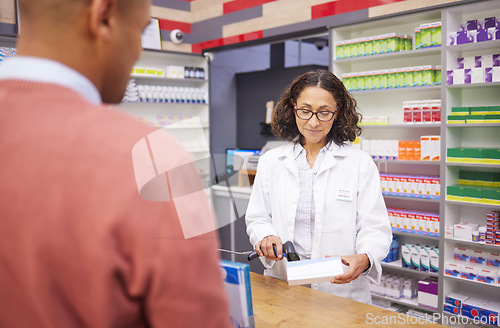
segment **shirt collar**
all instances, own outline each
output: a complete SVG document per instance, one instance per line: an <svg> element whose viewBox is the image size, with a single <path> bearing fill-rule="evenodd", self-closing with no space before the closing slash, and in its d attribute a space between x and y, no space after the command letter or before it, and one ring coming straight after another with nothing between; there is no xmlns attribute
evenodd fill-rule
<svg viewBox="0 0 500 328"><path fill-rule="evenodd" d="M0 67L0 80L12 79L55 84L72 89L83 97L89 102L93 104L99 105L103 102L100 95L94 84L85 76L73 69L59 62L43 58L23 56L15 56L2 63Z"/></svg>
<svg viewBox="0 0 500 328"><path fill-rule="evenodd" d="M294 144L293 153L293 158L296 159L299 157L302 152L305 152L305 150L299 141L298 143ZM330 144L330 143L320 149L320 153L325 153L328 148Z"/></svg>

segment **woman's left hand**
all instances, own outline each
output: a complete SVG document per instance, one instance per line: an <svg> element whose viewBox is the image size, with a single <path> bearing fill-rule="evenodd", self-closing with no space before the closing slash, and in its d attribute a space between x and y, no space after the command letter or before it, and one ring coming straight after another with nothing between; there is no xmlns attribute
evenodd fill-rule
<svg viewBox="0 0 500 328"><path fill-rule="evenodd" d="M369 268L370 262L367 254L363 253L362 254L358 254L343 256L341 258L343 264L349 267L347 272L343 274L337 276L330 282L336 284L342 284L349 283L357 278L362 273Z"/></svg>

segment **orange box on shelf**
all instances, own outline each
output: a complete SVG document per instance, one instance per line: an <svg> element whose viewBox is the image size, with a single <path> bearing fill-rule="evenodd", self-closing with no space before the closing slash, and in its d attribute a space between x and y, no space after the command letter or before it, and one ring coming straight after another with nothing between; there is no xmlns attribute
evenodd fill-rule
<svg viewBox="0 0 500 328"><path fill-rule="evenodd" d="M401 140L400 140L398 144L398 159L401 160L407 160L406 153L406 145L407 141Z"/></svg>
<svg viewBox="0 0 500 328"><path fill-rule="evenodd" d="M412 141L413 145L413 160L418 161L420 160L421 156L421 145L420 141Z"/></svg>
<svg viewBox="0 0 500 328"><path fill-rule="evenodd" d="M413 160L414 154L414 143L411 141L406 141L406 160Z"/></svg>

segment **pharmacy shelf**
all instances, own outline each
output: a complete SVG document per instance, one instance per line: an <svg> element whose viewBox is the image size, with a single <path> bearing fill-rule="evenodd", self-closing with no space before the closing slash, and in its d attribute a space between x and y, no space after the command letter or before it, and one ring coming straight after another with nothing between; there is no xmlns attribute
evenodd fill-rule
<svg viewBox="0 0 500 328"><path fill-rule="evenodd" d="M438 203L441 201L438 199L425 198L409 197L400 196L388 195L383 195L384 198L389 199L400 199L412 201L423 202L434 203Z"/></svg>
<svg viewBox="0 0 500 328"><path fill-rule="evenodd" d="M445 240L450 242L462 244L466 245L477 246L483 248L487 248L491 249L500 250L500 245L496 245L488 244L481 242L476 242L463 240L452 238L445 238Z"/></svg>
<svg viewBox="0 0 500 328"><path fill-rule="evenodd" d="M403 272L413 273L418 275L425 276L438 276L438 273L433 273L424 271L420 271L402 267L402 261L400 258L399 260L387 263L386 262L382 262L381 264L383 268L388 268Z"/></svg>
<svg viewBox="0 0 500 328"><path fill-rule="evenodd" d="M489 40L491 41L476 42L472 43L468 43L457 45L448 45L447 48L448 51L454 51L452 52L461 51L470 51L468 50L474 51L488 49L496 49L500 48L500 40Z"/></svg>
<svg viewBox="0 0 500 328"><path fill-rule="evenodd" d="M439 240L439 236L435 236L424 234L420 234L407 232L395 230L392 230L393 235L407 236L411 237L415 237L421 239L433 240L437 241Z"/></svg>
<svg viewBox="0 0 500 328"><path fill-rule="evenodd" d="M498 87L500 86L500 82L486 82L484 83L476 83L460 84L446 85L447 88L452 89L470 89L479 88Z"/></svg>
<svg viewBox="0 0 500 328"><path fill-rule="evenodd" d="M422 91L436 90L440 90L442 86L438 85L432 85L430 86L420 86L410 87L392 88L382 89L360 90L355 90L349 91L352 93L357 95L360 94L381 93L387 93L404 92L408 92L412 93ZM488 83L491 84L493 83Z"/></svg>
<svg viewBox="0 0 500 328"><path fill-rule="evenodd" d="M361 125L359 126L363 129L367 128L370 129L380 129L393 128L397 128L422 129L428 129L426 128L435 129L439 129L440 127L440 123L423 123L421 124L397 124L375 125Z"/></svg>
<svg viewBox="0 0 500 328"><path fill-rule="evenodd" d="M500 205L488 204L476 203L464 201L446 200L446 204L457 205L462 205L478 207L484 208L499 209L500 209Z"/></svg>
<svg viewBox="0 0 500 328"><path fill-rule="evenodd" d="M446 165L449 166L468 167L475 167L494 168L500 168L500 164L487 164L473 163L469 163L451 162L446 162Z"/></svg>
<svg viewBox="0 0 500 328"><path fill-rule="evenodd" d="M438 161L421 161L401 160L391 160L377 159L373 159L377 164L380 163L408 164L419 165L440 165L440 162Z"/></svg>
<svg viewBox="0 0 500 328"><path fill-rule="evenodd" d="M139 75L133 74L129 78L134 79L141 81L146 81L144 80L153 81L158 81L171 82L178 83L176 82L185 83L199 83L199 84L208 82L208 79L200 79L188 78L184 79L174 78L170 78L158 76Z"/></svg>
<svg viewBox="0 0 500 328"><path fill-rule="evenodd" d="M487 286L489 287L496 288L500 291L500 285L495 284L491 284L468 279L451 276L447 275L443 275L445 278L453 280L458 280L458 281L467 283L471 284Z"/></svg>
<svg viewBox="0 0 500 328"><path fill-rule="evenodd" d="M392 52L381 54L370 55L364 56L359 56L339 59L335 59L336 63L349 63L363 61L369 61L386 60L392 58L399 58L419 56L426 55L437 55L441 53L441 49L440 45L435 47L431 47L422 49L405 51Z"/></svg>
<svg viewBox="0 0 500 328"><path fill-rule="evenodd" d="M419 306L417 297L410 299L402 298L398 299L390 297L380 295L372 293L372 297L383 299L399 304L406 305L416 309L418 309L430 312L438 312L438 310L437 309L433 309L423 306Z"/></svg>
<svg viewBox="0 0 500 328"><path fill-rule="evenodd" d="M462 124L464 123L458 124L451 124L447 123L446 127L448 128L452 128L459 127L457 128L470 127L500 127L500 123L470 123Z"/></svg>

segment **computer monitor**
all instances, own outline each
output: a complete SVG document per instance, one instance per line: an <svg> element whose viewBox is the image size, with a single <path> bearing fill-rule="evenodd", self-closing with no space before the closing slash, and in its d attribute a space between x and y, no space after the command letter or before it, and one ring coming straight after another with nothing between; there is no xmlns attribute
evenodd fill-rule
<svg viewBox="0 0 500 328"><path fill-rule="evenodd" d="M246 157L256 155L260 155L261 150L253 149L247 149L227 148L225 154L226 152L226 173L231 174L232 172L240 170L243 164Z"/></svg>

